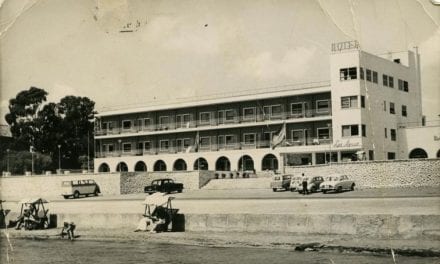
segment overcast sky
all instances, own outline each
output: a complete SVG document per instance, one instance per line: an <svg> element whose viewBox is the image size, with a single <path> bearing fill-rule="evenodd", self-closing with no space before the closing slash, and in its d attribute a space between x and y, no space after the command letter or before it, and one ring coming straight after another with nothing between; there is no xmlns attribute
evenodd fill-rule
<svg viewBox="0 0 440 264"><path fill-rule="evenodd" d="M2 4L0 11L0 74L0 124L5 124L4 116L7 112L8 100L33 85L49 92L49 101L56 102L65 95L87 96L96 102L98 111L106 107L124 106L128 107L152 101L173 100L184 97L192 97L219 93L228 94L239 91L306 82L329 80L329 56L331 43L357 39L365 51L375 54L406 50L418 45L421 56L423 110L428 119L439 119L440 109L440 6L432 4L430 0L287 0L283 1L263 0L178 0L152 1L130 0L19 0L0 0ZM131 23L132 33L119 33L127 23Z"/></svg>

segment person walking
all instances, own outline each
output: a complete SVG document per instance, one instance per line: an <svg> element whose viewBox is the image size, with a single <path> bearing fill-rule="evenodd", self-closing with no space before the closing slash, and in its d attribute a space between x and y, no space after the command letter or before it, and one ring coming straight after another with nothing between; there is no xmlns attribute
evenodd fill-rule
<svg viewBox="0 0 440 264"><path fill-rule="evenodd" d="M305 177L304 173L302 173L302 187L303 195L309 194L308 193L308 179L309 178Z"/></svg>

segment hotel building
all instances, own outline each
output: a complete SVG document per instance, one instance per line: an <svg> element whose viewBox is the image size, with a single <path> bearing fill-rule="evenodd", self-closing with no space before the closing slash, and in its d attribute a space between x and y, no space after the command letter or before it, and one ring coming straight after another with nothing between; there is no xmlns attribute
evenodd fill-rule
<svg viewBox="0 0 440 264"><path fill-rule="evenodd" d="M361 50L356 41L333 43L330 58L330 79L325 81L243 92L226 97L198 98L173 103L110 111L99 113L95 125L95 172L136 171L165 171L202 170L230 171L253 170L258 171L279 170L284 166L290 166L359 160L384 160L408 158L408 150L401 148L402 139L399 135L399 124L422 121L419 56L410 51L380 55L373 55Z"/></svg>

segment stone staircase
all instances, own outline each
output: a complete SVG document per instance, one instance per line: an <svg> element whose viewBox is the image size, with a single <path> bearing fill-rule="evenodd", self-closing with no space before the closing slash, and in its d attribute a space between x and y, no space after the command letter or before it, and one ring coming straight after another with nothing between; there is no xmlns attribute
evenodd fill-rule
<svg viewBox="0 0 440 264"><path fill-rule="evenodd" d="M271 177L263 177L261 178L247 178L225 179L213 179L206 185L202 189L216 190L233 189L266 189L270 188Z"/></svg>

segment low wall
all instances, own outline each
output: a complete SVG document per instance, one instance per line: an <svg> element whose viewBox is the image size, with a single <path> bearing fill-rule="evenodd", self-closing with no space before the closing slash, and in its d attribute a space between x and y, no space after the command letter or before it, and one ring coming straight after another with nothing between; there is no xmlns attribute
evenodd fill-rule
<svg viewBox="0 0 440 264"><path fill-rule="evenodd" d="M280 232L304 235L349 235L367 238L429 238L440 239L440 215L401 215L379 214L365 215L349 214L345 215L329 214L322 215L282 214L187 214L181 218L184 223L175 223L183 227L182 231L207 232ZM141 214L57 214L57 227L62 227L63 222L75 222L79 230L84 229L95 229L99 228L112 229L134 230L142 217ZM8 218L13 220L16 214L10 214Z"/></svg>
<svg viewBox="0 0 440 264"><path fill-rule="evenodd" d="M440 186L440 159L422 159L418 160L377 161L365 162L361 162L339 163L323 165L294 167L286 167L284 172L292 174L319 175L324 176L335 173L345 174L355 181L358 187L405 187L410 186L414 187L423 186Z"/></svg>
<svg viewBox="0 0 440 264"><path fill-rule="evenodd" d="M26 176L18 176L0 177L0 194L1 198L16 199L20 199L32 197L57 197L61 196L61 185L62 181L73 180L94 179L98 184L103 195L120 195L120 187L119 174L107 173L109 174L79 174L57 175L52 175L48 176L44 175Z"/></svg>
<svg viewBox="0 0 440 264"><path fill-rule="evenodd" d="M145 185L150 185L153 180L157 179L166 178L170 178L179 183L183 183L185 189L192 190L199 189L207 183L210 179L214 178L214 172L210 171L176 171L172 172L139 172L133 173L129 172L121 174L120 182L121 188L121 194L138 193L142 193Z"/></svg>

